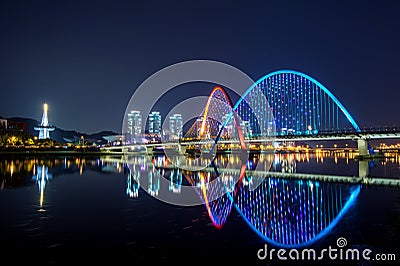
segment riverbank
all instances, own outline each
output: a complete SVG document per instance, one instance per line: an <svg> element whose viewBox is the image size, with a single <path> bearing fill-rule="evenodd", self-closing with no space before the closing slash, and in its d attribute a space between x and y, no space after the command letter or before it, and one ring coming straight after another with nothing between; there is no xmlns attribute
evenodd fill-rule
<svg viewBox="0 0 400 266"><path fill-rule="evenodd" d="M80 156L84 155L87 156L91 155L95 156L114 155L120 155L120 152L114 152L105 150L97 149L89 148L91 149L81 148L72 149L56 148L0 148L0 156L21 155L27 156L50 155L74 156Z"/></svg>

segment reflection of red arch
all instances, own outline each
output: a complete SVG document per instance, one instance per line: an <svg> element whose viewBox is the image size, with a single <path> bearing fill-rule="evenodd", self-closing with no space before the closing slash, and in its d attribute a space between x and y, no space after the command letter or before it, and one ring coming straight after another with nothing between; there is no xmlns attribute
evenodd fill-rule
<svg viewBox="0 0 400 266"><path fill-rule="evenodd" d="M205 184L204 177L204 176L201 172L200 174L201 186L201 190L204 201L209 217L216 228L220 229L222 228L224 224L221 224L217 222L211 210L210 202L209 201L207 195L207 188ZM246 164L242 164L239 175L239 178L237 183L233 192L233 200L237 192L238 188L242 185L242 181L245 175L246 171ZM231 209L230 209L227 215L228 216L230 215Z"/></svg>
<svg viewBox="0 0 400 266"><path fill-rule="evenodd" d="M246 150L246 145L244 139L243 133L239 124L238 123L237 115L233 112L233 106L232 102L230 98L225 91L225 90L218 86L217 86L211 92L206 105L205 109L201 126L200 135L200 139L203 135L205 130L206 124L206 120L208 113L210 103L213 96L217 91L221 91L232 110L234 121L234 123L237 129L242 150ZM216 142L218 141L220 134L223 130L221 128L221 132L218 135L218 139L217 137Z"/></svg>

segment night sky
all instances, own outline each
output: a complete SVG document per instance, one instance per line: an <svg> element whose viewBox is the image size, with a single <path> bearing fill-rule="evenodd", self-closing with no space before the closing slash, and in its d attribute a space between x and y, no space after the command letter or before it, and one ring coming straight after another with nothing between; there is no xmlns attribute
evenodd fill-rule
<svg viewBox="0 0 400 266"><path fill-rule="evenodd" d="M0 28L1 32L0 53L0 116L7 117L19 116L41 120L43 101L49 104L49 121L57 127L91 133L107 129L120 133L126 106L135 89L152 74L167 66L187 60L204 59L220 61L237 67L255 80L272 71L283 69L294 69L309 75L325 85L343 104L361 127L368 126L400 125L399 105L400 93L400 5L393 1L262 1L161 1L157 2L149 1L7 1L1 0L0 5ZM191 94L209 95L212 88L205 86L203 90L192 91L186 90L186 94L172 95L171 99L179 100Z"/></svg>

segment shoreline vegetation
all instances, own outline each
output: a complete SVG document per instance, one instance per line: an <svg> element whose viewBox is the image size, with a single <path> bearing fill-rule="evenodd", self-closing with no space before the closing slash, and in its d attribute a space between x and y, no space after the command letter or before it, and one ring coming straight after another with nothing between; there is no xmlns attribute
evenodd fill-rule
<svg viewBox="0 0 400 266"><path fill-rule="evenodd" d="M103 143L92 142L85 140L83 136L78 140L74 142L68 142L68 143L56 141L51 139L41 139L28 133L13 129L14 130L6 129L0 126L0 156L13 155L23 155L27 156L32 155L73 155L112 155L117 153L115 152L104 150L100 144L105 144Z"/></svg>

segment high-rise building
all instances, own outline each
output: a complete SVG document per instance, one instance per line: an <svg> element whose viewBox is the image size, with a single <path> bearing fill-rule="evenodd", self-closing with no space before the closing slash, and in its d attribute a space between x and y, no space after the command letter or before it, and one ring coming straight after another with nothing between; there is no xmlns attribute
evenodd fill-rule
<svg viewBox="0 0 400 266"><path fill-rule="evenodd" d="M183 125L182 115L180 114L175 114L169 117L169 130L171 135L169 136L173 139L179 139L182 137Z"/></svg>
<svg viewBox="0 0 400 266"><path fill-rule="evenodd" d="M154 111L149 115L149 126L148 133L156 135L161 136L161 116L160 112Z"/></svg>
<svg viewBox="0 0 400 266"><path fill-rule="evenodd" d="M242 121L241 121L240 125L242 132L245 137L251 137L253 133L252 130L250 122L246 120Z"/></svg>
<svg viewBox="0 0 400 266"><path fill-rule="evenodd" d="M140 111L133 110L129 113L128 114L128 134L130 137L130 141L132 142L137 139L142 137L142 116L140 112Z"/></svg>
<svg viewBox="0 0 400 266"><path fill-rule="evenodd" d="M0 119L0 129L7 129L7 120L5 119Z"/></svg>

